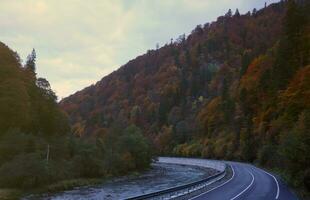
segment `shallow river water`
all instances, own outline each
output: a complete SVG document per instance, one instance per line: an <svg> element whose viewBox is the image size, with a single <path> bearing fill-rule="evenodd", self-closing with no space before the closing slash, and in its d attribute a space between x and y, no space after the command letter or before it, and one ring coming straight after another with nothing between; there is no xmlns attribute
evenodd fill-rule
<svg viewBox="0 0 310 200"><path fill-rule="evenodd" d="M66 191L54 194L46 194L38 196L29 196L23 199L25 200L37 200L39 199L48 200L112 200L123 199L135 196L149 193L188 183L199 180L208 176L212 175L215 171L211 169L203 168L194 166L184 165L169 164L159 163L155 163L152 165L152 169L140 175L135 177L131 176L121 178L117 178L109 181L107 181L100 185L76 188L70 191Z"/></svg>

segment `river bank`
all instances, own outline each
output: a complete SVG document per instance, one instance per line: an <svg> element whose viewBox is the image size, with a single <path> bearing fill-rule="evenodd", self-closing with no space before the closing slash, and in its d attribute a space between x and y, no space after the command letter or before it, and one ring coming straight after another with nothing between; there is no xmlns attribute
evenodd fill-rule
<svg viewBox="0 0 310 200"><path fill-rule="evenodd" d="M42 195L29 195L22 200L36 200L40 199L51 200L68 200L77 199L81 200L86 199L104 199L108 200L117 199L123 199L127 197L130 197L148 193L169 188L199 180L212 175L217 171L212 169L201 167L185 165L161 163L154 163L149 171L139 174L126 176L105 181L101 184L93 185L89 186L77 187L72 190L68 190L63 192L50 193L46 193Z"/></svg>

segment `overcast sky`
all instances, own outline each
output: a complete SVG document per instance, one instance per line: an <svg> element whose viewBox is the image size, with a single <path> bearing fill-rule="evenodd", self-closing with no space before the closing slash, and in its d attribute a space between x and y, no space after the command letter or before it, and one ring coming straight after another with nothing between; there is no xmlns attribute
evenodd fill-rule
<svg viewBox="0 0 310 200"><path fill-rule="evenodd" d="M34 47L37 53L37 70L38 76L47 78L60 98L65 97L99 80L104 76L115 70L128 61L145 52L149 49L154 49L157 43L162 45L184 33L188 34L196 25L214 21L217 17L226 13L230 7L233 11L238 7L241 14L253 9L263 7L265 2L269 4L279 0L87 0L0 0L0 40L8 45L14 50L18 52L24 61Z"/></svg>

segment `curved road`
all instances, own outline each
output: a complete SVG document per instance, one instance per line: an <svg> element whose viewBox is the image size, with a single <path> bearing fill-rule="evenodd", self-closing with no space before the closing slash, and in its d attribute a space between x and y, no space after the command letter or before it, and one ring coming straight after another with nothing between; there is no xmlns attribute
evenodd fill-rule
<svg viewBox="0 0 310 200"><path fill-rule="evenodd" d="M222 200L243 200L247 199L252 200L296 200L298 199L295 194L291 192L289 188L273 175L267 172L252 165L243 163L233 162L228 162L231 166L233 170L233 176L227 181L211 190L189 200L203 200L207 199Z"/></svg>

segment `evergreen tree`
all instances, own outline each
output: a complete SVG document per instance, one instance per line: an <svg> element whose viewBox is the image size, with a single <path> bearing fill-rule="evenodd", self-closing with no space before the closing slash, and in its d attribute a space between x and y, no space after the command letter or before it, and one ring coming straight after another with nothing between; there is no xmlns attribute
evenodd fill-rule
<svg viewBox="0 0 310 200"><path fill-rule="evenodd" d="M252 12L252 16L255 16L257 13L257 9L255 7Z"/></svg>
<svg viewBox="0 0 310 200"><path fill-rule="evenodd" d="M227 13L224 15L227 17L232 17L232 10L230 8Z"/></svg>
<svg viewBox="0 0 310 200"><path fill-rule="evenodd" d="M284 19L284 34L280 41L275 63L272 74L273 76L273 87L276 89L283 89L287 84L289 80L299 68L304 66L308 64L309 54L309 39L304 32L310 20L306 20L304 11L300 8L294 0L289 0L287 6L287 10L286 15Z"/></svg>
<svg viewBox="0 0 310 200"><path fill-rule="evenodd" d="M239 17L240 17L240 14L238 9L236 9L234 16Z"/></svg>
<svg viewBox="0 0 310 200"><path fill-rule="evenodd" d="M249 51L244 51L244 52L241 59L241 63L240 76L241 78L246 72L248 67L252 60L252 58Z"/></svg>
<svg viewBox="0 0 310 200"><path fill-rule="evenodd" d="M31 70L33 72L37 71L36 70L36 62L35 64L36 60L36 52L34 48L31 53L31 54L28 55L27 58L25 66L25 68Z"/></svg>

